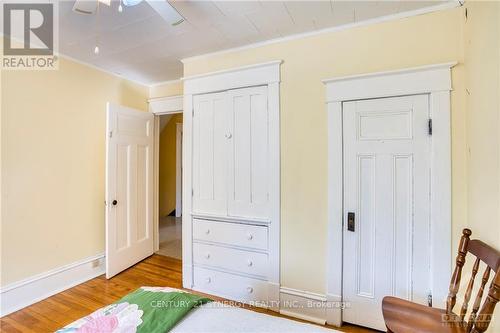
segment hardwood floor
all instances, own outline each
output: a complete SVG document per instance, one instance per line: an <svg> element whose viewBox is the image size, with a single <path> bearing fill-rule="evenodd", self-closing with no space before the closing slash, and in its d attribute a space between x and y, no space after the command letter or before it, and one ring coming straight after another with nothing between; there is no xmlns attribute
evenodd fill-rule
<svg viewBox="0 0 500 333"><path fill-rule="evenodd" d="M181 261L173 258L157 255L153 255L109 280L103 275L48 298L0 319L0 331L5 333L12 332L35 332L39 333L52 332L96 310L117 300L132 291L142 286L167 286L175 288L182 288ZM344 332L361 333L376 332L367 329L350 325L346 325L341 328L334 328ZM268 310L251 307L245 307L251 310L266 313L271 315L290 318Z"/></svg>

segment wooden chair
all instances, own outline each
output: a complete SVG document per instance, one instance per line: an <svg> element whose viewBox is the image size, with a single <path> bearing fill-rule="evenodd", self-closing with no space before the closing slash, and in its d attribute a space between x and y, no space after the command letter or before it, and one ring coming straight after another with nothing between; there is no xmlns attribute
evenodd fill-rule
<svg viewBox="0 0 500 333"><path fill-rule="evenodd" d="M454 333L481 333L487 330L493 314L495 306L500 298L500 252L479 240L470 240L471 231L464 228L460 243L455 268L451 279L447 301L445 309L432 308L394 297L384 297L382 307L387 332L400 333L433 333L437 332ZM456 296L459 289L460 281L465 260L468 252L476 257L472 270L472 274L467 286L463 304L458 315L452 311L456 302ZM478 293L474 301L468 320L465 319L476 276L479 270L480 262L486 263L486 267L482 276ZM481 307L483 292L493 270L494 275L486 298Z"/></svg>

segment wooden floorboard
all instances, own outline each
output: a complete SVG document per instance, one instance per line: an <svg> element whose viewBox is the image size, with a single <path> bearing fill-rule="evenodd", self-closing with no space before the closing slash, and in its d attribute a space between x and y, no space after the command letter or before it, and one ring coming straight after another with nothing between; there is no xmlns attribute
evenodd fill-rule
<svg viewBox="0 0 500 333"><path fill-rule="evenodd" d="M93 279L4 317L0 318L0 331L5 333L16 332L34 332L39 333L52 332L94 311L119 299L134 290L142 286L164 286L176 288L182 288L182 265L180 260L158 255L153 255L109 280L103 275ZM341 328L334 328L337 330L354 333L366 333L374 331L352 325L346 325ZM246 306L244 307L251 310L281 317L287 317L268 310Z"/></svg>

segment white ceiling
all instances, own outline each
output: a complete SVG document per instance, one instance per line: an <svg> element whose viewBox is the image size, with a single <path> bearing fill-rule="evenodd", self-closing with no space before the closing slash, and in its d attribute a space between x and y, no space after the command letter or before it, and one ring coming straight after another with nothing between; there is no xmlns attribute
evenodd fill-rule
<svg viewBox="0 0 500 333"><path fill-rule="evenodd" d="M335 0L317 1L264 1L169 1L187 21L175 27L169 25L144 1L137 6L124 8L122 13L118 12L118 1L113 1L110 7L104 5L100 6L99 15L83 15L72 11L74 1L61 1L59 7L60 25L59 50L63 54L133 80L148 84L181 78L183 72L181 59L193 56L305 32L343 25L440 4L444 1L339 1ZM100 49L99 55L93 54L96 42Z"/></svg>

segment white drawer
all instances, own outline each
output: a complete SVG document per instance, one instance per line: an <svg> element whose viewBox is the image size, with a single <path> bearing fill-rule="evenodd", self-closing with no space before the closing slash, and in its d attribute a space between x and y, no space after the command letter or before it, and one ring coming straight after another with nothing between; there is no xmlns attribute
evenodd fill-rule
<svg viewBox="0 0 500 333"><path fill-rule="evenodd" d="M264 304L268 303L268 286L266 281L259 280L250 278L203 268L198 267L194 267L194 289L206 293L242 302L252 302Z"/></svg>
<svg viewBox="0 0 500 333"><path fill-rule="evenodd" d="M193 219L193 239L198 240L222 243L231 245L258 249L267 250L268 229L267 226L259 226L225 222L220 222L205 220Z"/></svg>
<svg viewBox="0 0 500 333"><path fill-rule="evenodd" d="M267 276L268 264L268 255L263 253L258 253L242 250L229 248L213 245L209 245L197 243L193 243L193 259L195 264L207 265L243 273L265 277Z"/></svg>

